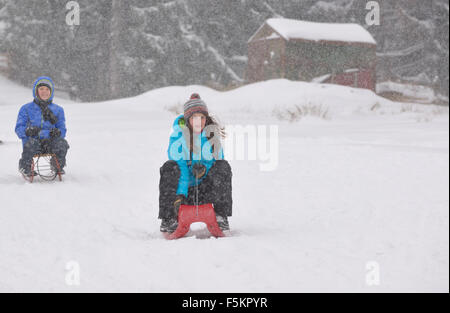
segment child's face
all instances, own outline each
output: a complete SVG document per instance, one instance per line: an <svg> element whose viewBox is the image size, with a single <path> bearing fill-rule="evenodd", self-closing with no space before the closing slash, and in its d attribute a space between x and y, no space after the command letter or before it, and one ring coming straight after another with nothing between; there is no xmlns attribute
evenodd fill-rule
<svg viewBox="0 0 450 313"><path fill-rule="evenodd" d="M49 99L51 95L51 92L49 88L45 86L42 86L37 89L39 98L45 101Z"/></svg>
<svg viewBox="0 0 450 313"><path fill-rule="evenodd" d="M190 117L189 122L193 129L193 132L197 134L201 133L204 128L206 124L206 117L204 114L200 113L195 113Z"/></svg>

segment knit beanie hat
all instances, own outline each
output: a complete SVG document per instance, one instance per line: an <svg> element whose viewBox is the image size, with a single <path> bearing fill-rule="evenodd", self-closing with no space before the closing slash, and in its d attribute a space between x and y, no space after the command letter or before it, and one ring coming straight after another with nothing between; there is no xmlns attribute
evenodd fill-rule
<svg viewBox="0 0 450 313"><path fill-rule="evenodd" d="M195 93L193 94L192 94L190 98L184 105L184 119L188 122L191 116L196 113L203 113L204 115L208 115L208 109L206 103L200 98L199 94Z"/></svg>

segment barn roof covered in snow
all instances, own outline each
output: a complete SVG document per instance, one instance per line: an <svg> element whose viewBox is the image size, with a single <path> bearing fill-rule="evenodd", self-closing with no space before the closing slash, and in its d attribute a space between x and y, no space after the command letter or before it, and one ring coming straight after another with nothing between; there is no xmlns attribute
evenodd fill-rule
<svg viewBox="0 0 450 313"><path fill-rule="evenodd" d="M264 26L268 25L286 40L297 39L301 39L315 41L330 41L364 43L376 45L376 42L370 33L359 24L351 23L321 23L289 19L279 18L273 18L267 20L265 24L250 38L249 42L253 40Z"/></svg>

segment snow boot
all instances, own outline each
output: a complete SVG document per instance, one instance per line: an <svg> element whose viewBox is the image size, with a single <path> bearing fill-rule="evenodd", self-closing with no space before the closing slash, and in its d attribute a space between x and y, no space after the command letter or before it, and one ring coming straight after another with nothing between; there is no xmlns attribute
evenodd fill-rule
<svg viewBox="0 0 450 313"><path fill-rule="evenodd" d="M36 177L38 175L34 170L33 173L30 169L26 169L23 168L19 169L19 171L23 176L28 178L31 177Z"/></svg>
<svg viewBox="0 0 450 313"><path fill-rule="evenodd" d="M54 157L52 157L50 162L51 168L54 173L58 173L58 167L59 169L59 174L61 175L65 175L65 173L64 169L59 166L60 165L58 161L58 165Z"/></svg>
<svg viewBox="0 0 450 313"><path fill-rule="evenodd" d="M162 219L160 227L160 231L163 232L167 232L168 230L169 224L169 220L167 219Z"/></svg>
<svg viewBox="0 0 450 313"><path fill-rule="evenodd" d="M168 219L162 219L160 230L162 232L172 233L177 229L178 225L178 221L174 218L170 218Z"/></svg>
<svg viewBox="0 0 450 313"><path fill-rule="evenodd" d="M230 230L230 228L228 220L226 216L224 216L216 215L217 223L219 227L222 231L226 231Z"/></svg>

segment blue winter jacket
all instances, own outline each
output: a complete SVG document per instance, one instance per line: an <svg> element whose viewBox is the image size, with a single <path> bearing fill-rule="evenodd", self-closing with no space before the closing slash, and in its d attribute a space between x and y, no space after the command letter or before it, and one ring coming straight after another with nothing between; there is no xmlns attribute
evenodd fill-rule
<svg viewBox="0 0 450 313"><path fill-rule="evenodd" d="M65 116L63 108L53 103L49 104L49 108L58 119L57 123L54 125L49 122L44 120L42 112L39 106L33 101L22 106L19 112L17 121L15 131L24 144L30 139L26 134L25 131L28 127L33 126L39 127L42 129L36 139L46 139L50 138L50 131L54 128L58 128L61 132L61 137L65 139L66 133ZM38 78L33 85L33 98L37 100L36 88L38 84L43 82L49 84L51 87L51 95L50 100L53 100L54 94L54 84L51 78L43 76Z"/></svg>
<svg viewBox="0 0 450 313"><path fill-rule="evenodd" d="M188 198L188 188L202 182L202 181L207 175L210 169L216 161L224 158L222 146L220 149L215 158L213 152L213 148L206 136L205 130L200 134L196 136L194 134L194 145L200 146L199 144L201 140L201 152L194 151L190 157L189 148L182 131L188 131L188 127L185 125L184 116L180 115L175 119L169 144L168 152L169 160L173 160L177 162L181 173L178 184L177 195L184 195ZM202 163L206 168L206 173L197 183L192 171L192 166L196 163Z"/></svg>

